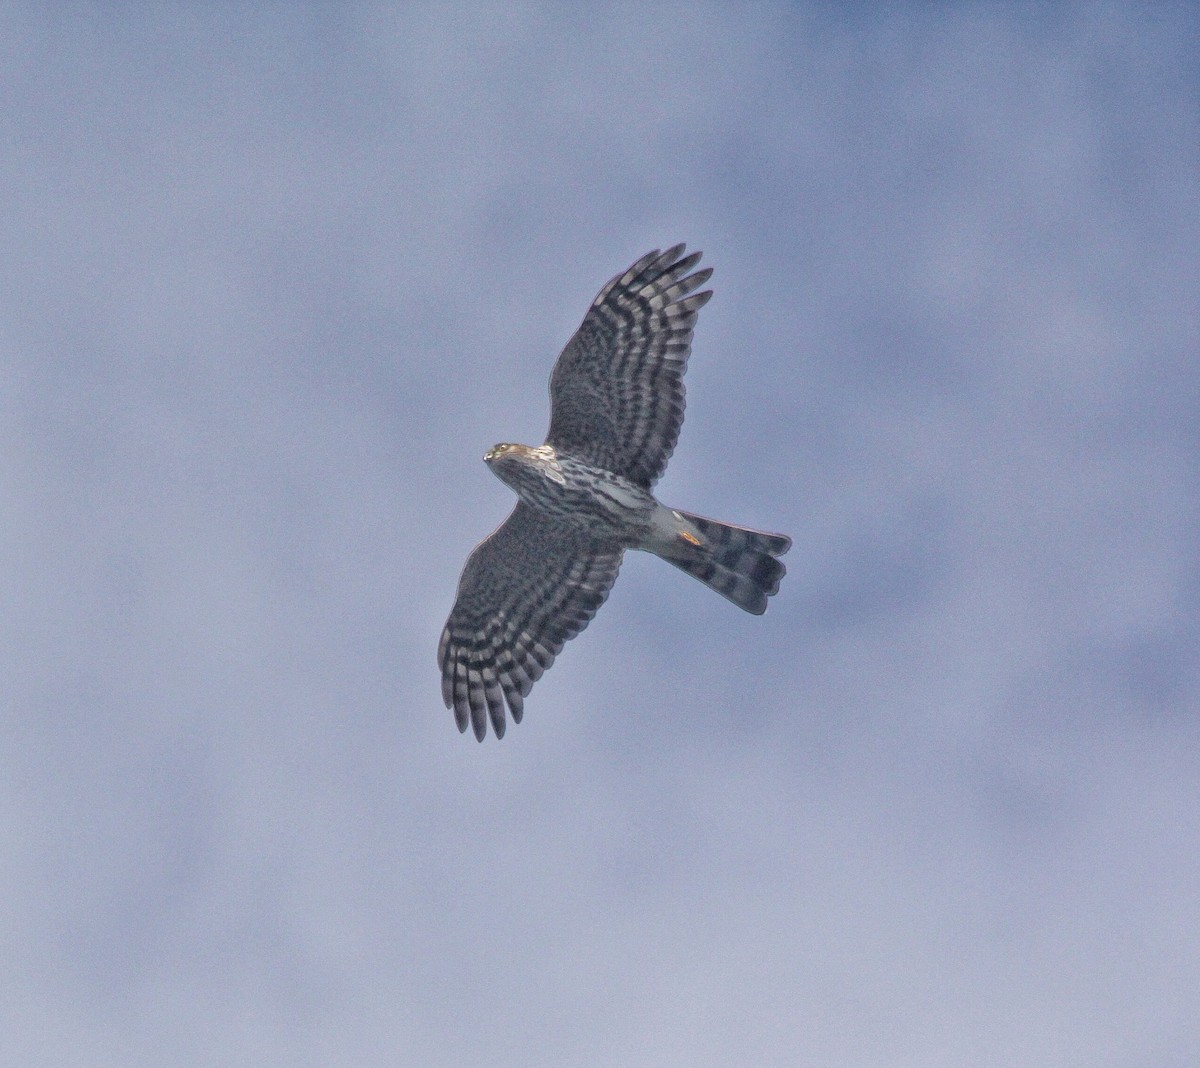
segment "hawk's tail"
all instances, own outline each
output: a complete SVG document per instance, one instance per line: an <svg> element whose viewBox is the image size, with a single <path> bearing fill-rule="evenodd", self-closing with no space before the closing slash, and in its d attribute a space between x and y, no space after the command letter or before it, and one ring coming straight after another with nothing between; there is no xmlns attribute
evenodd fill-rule
<svg viewBox="0 0 1200 1068"><path fill-rule="evenodd" d="M787 552L791 546L791 539L783 535L766 533L713 520L685 512L677 512L678 516L699 534L698 538L687 530L677 536L669 551L660 553L667 561L696 578L746 611L758 615L766 612L767 598L777 593L786 568L777 558Z"/></svg>

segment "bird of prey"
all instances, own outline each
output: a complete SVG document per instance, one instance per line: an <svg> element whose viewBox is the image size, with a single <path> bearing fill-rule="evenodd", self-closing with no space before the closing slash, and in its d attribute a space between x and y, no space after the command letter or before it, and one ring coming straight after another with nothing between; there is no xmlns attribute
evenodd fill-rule
<svg viewBox="0 0 1200 1068"><path fill-rule="evenodd" d="M582 631L608 596L627 548L649 551L696 578L749 613L762 614L786 571L778 558L790 549L790 538L723 523L662 505L651 492L674 450L684 416L684 376L698 310L711 298L711 290L696 291L710 279L711 267L691 273L702 256L679 246L646 254L603 287L557 361L550 380L551 422L543 445L498 444L483 457L494 474L516 491L519 501L510 515L468 558L438 650L443 696L462 732L470 725L481 742L490 722L497 739L505 735L505 703L514 721L521 722L524 699L567 641Z"/></svg>

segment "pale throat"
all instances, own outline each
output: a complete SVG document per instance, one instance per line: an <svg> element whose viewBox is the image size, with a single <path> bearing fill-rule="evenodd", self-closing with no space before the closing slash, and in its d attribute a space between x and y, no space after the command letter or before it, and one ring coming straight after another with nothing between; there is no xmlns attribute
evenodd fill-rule
<svg viewBox="0 0 1200 1068"><path fill-rule="evenodd" d="M554 448L548 444L535 447L526 447L525 452L530 461L534 463L544 475L553 481L561 485L565 484L565 477L563 473Z"/></svg>

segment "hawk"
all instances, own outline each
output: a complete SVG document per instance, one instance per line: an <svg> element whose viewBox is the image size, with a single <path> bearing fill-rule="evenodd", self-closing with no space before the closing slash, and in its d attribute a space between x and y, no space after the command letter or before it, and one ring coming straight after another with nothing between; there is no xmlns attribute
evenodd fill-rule
<svg viewBox="0 0 1200 1068"><path fill-rule="evenodd" d="M723 523L662 505L651 492L674 450L685 413L684 374L698 311L712 296L711 290L697 291L711 278L711 267L691 273L702 257L680 245L648 253L603 287L557 361L550 380L551 422L545 443L536 447L504 443L487 451L483 461L520 497L512 513L468 558L438 650L443 696L462 732L470 724L478 741L484 740L489 720L497 739L506 733L505 704L515 722L521 722L524 699L567 641L582 631L608 596L627 548L649 551L696 578L749 613L762 614L786 571L778 558L790 549L791 538Z"/></svg>

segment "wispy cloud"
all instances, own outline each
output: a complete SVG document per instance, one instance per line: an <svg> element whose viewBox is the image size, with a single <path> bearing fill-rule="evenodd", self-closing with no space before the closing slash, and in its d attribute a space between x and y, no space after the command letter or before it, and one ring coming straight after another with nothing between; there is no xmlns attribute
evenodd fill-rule
<svg viewBox="0 0 1200 1068"><path fill-rule="evenodd" d="M17 7L3 16L6 257L0 268L0 571L5 659L2 900L4 1050L13 1063L830 1064L1192 1063L1200 1043L1198 914L1197 391L1197 27L1187 6L1038 13L1006 6L903 16L789 6L636 8L614 5L575 15L553 7L151 14ZM788 578L765 618L752 620L652 558L630 558L609 602L531 696L525 721L499 745L460 738L441 704L433 652L467 550L506 515L512 497L478 461L494 440L541 440L550 365L601 283L642 252L681 239L705 250L717 290L696 331L686 429L661 491L668 502L794 535Z"/></svg>

